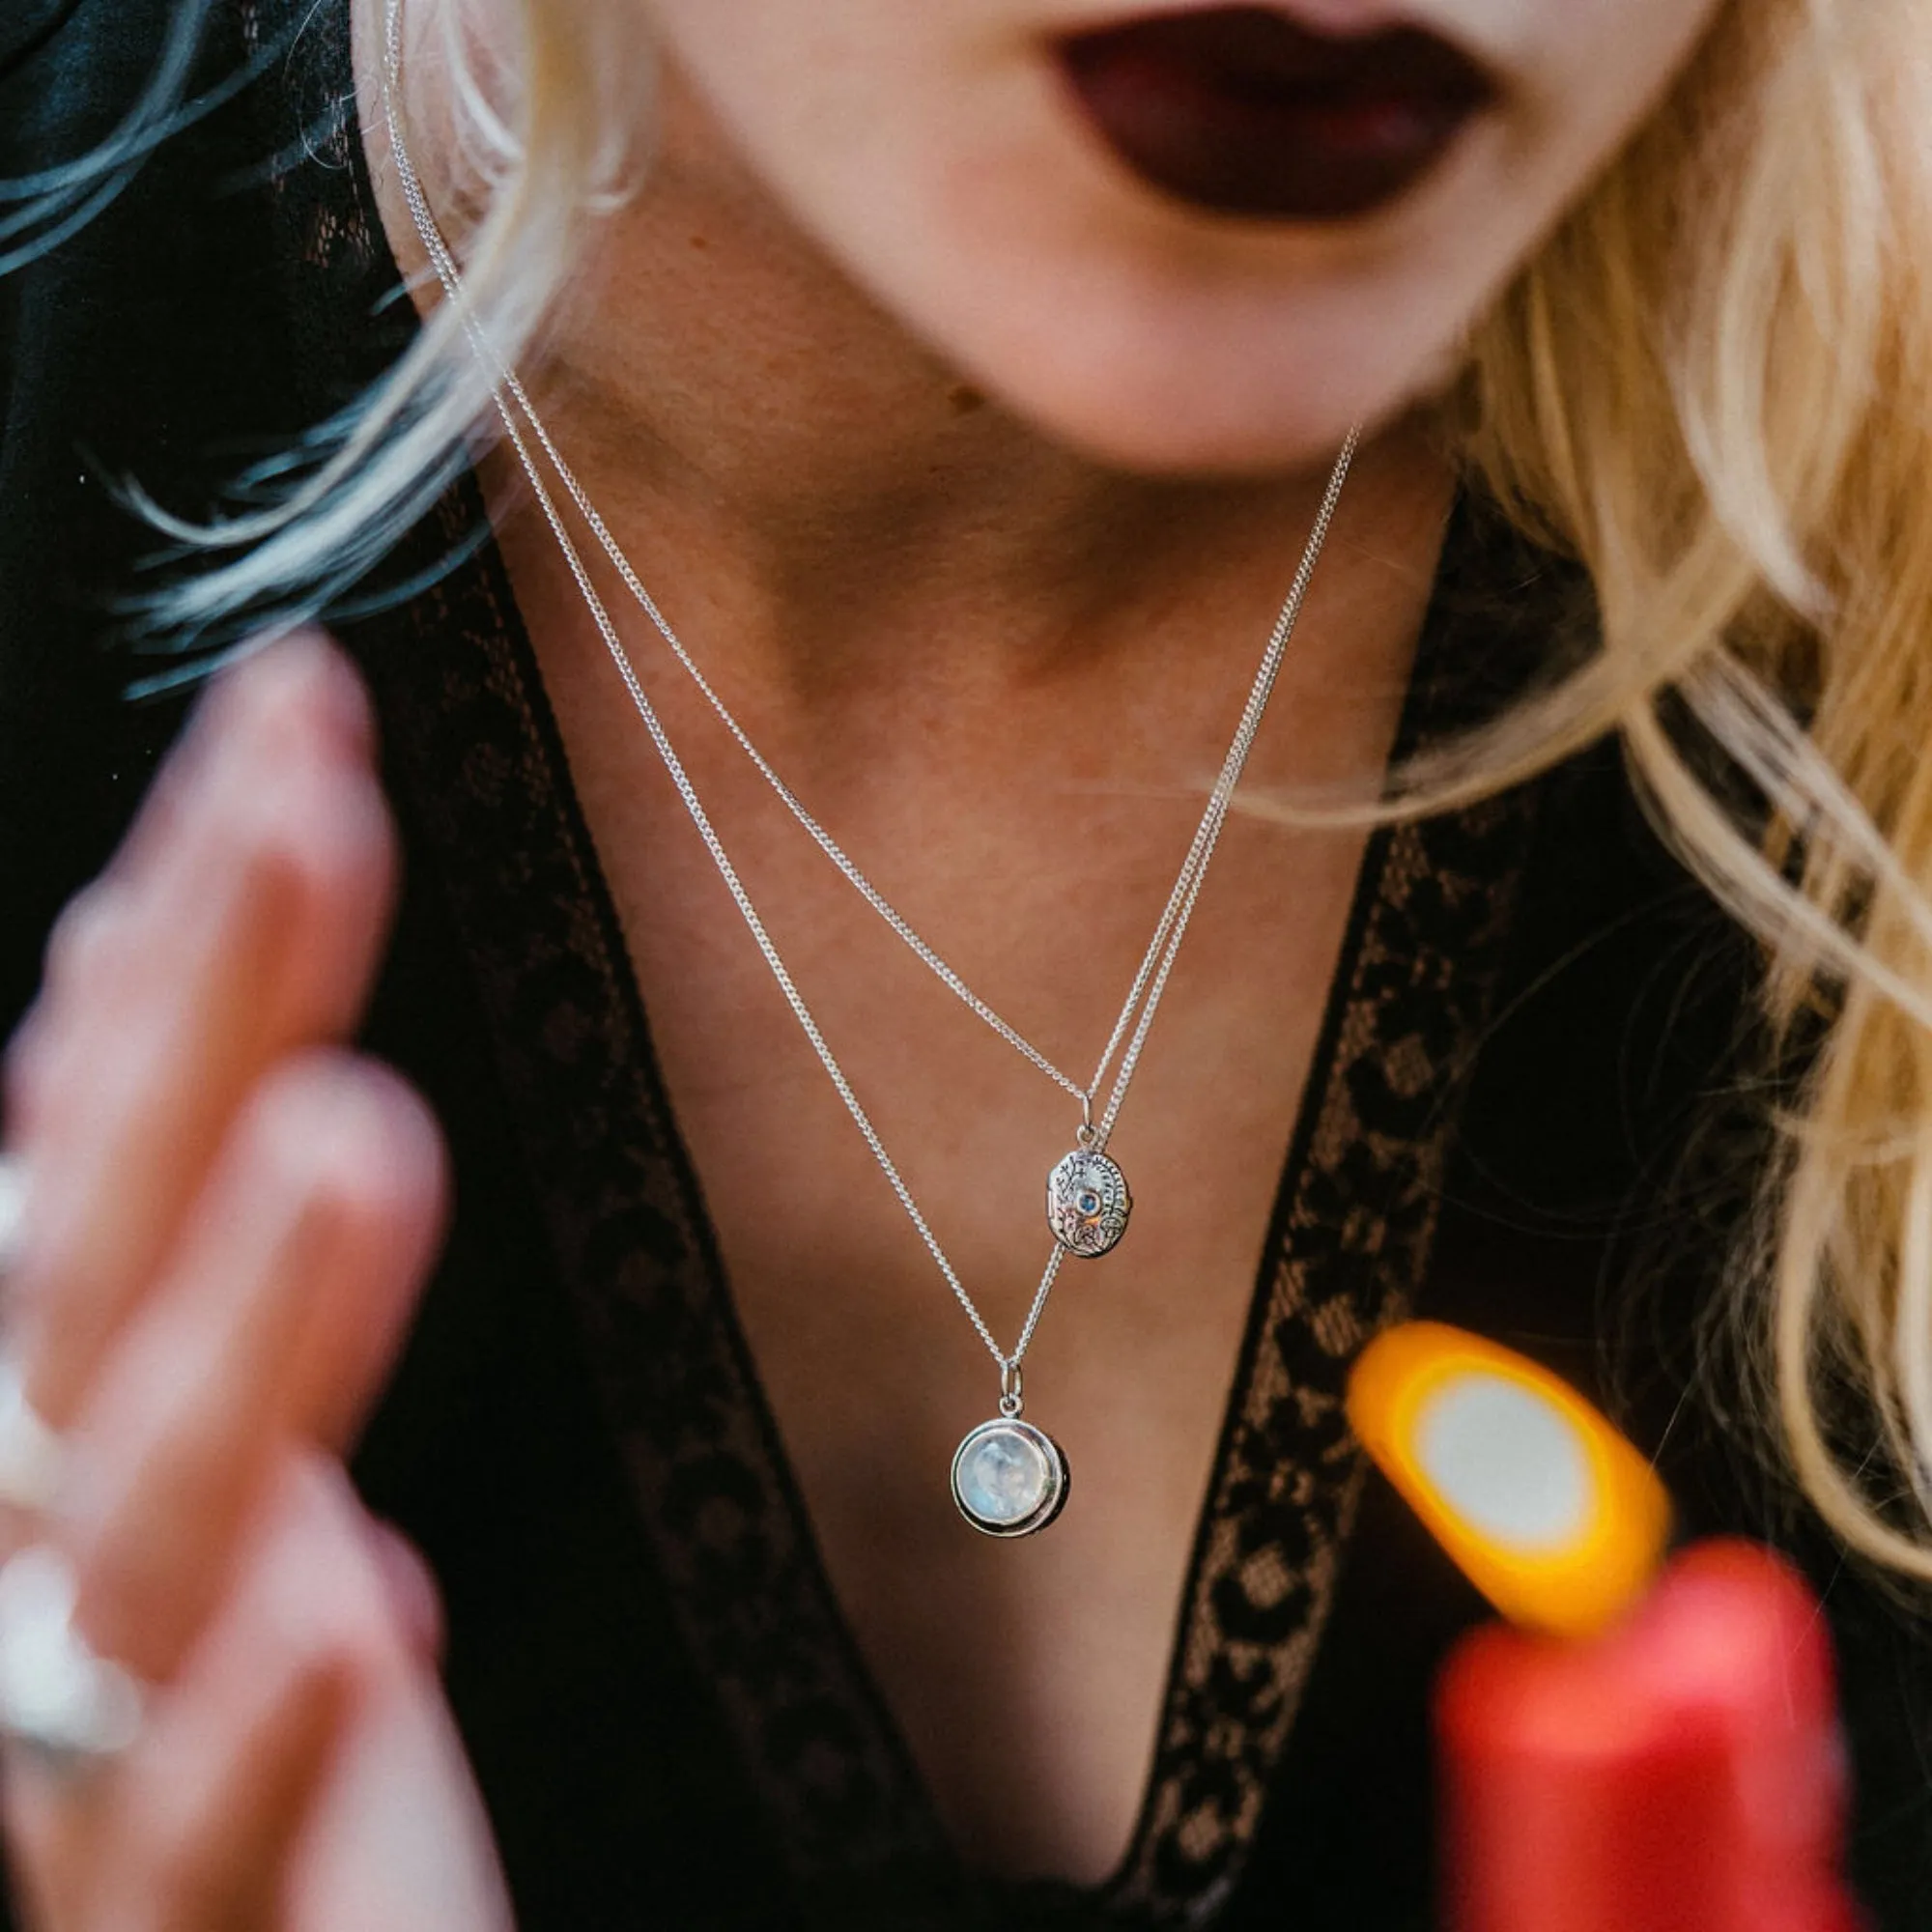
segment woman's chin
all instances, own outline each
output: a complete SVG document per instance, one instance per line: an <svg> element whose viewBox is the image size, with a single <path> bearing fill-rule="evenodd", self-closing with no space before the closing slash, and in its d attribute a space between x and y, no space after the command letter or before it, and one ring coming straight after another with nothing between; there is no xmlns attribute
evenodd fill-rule
<svg viewBox="0 0 1932 1932"><path fill-rule="evenodd" d="M1363 398L1314 373L1291 394L1258 397L1252 384L1205 384L1185 369L1148 370L1108 382L1088 371L1073 371L1058 382L1052 368L1037 367L1003 383L999 371L978 370L975 379L1015 414L1031 422L1047 439L1108 468L1149 476L1228 478L1296 470L1330 458L1352 425L1370 427L1403 411L1412 399L1407 391L1383 391Z"/></svg>
<svg viewBox="0 0 1932 1932"><path fill-rule="evenodd" d="M1463 336L1450 310L1439 320L1401 304L1368 299L1345 278L1240 292L1146 273L1130 258L1110 278L1101 264L1041 287L1025 272L982 277L983 301L952 300L936 310L925 332L943 357L1002 405L1051 440L1113 468L1155 475L1237 476L1293 470L1326 461L1354 424L1369 431L1442 392L1460 368Z"/></svg>
<svg viewBox="0 0 1932 1932"><path fill-rule="evenodd" d="M958 164L914 172L861 223L822 222L820 234L880 302L976 384L1055 440L1116 467L1154 473L1245 474L1318 464L1355 424L1385 422L1444 386L1458 365L1469 324L1511 266L1506 133L1482 115L1397 202L1352 218L1317 222L1238 218L1191 206L1127 172L1053 100L1058 113L1017 115L1023 133L991 151L957 143Z"/></svg>

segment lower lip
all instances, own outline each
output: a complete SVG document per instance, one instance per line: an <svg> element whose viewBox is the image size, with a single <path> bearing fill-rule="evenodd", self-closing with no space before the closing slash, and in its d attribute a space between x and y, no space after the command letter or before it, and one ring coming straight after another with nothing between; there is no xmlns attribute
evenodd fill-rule
<svg viewBox="0 0 1932 1932"><path fill-rule="evenodd" d="M1397 200L1432 170L1491 94L1482 73L1434 37L1410 28L1351 39L1316 35L1258 8L1234 7L1150 18L1066 40L1057 47L1062 71L1091 127L1127 168L1164 194L1215 214L1251 220L1334 223L1359 219Z"/></svg>

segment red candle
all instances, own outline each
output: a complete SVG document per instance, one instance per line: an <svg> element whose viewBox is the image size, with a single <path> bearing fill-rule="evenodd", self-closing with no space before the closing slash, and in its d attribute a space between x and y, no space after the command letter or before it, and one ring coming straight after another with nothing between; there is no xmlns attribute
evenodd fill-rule
<svg viewBox="0 0 1932 1932"><path fill-rule="evenodd" d="M1846 1786L1828 1636L1817 1602L1791 1568L1757 1546L1724 1540L1693 1547L1674 1561L1637 1610L1605 1635L1581 1642L1495 1626L1476 1632L1454 1652L1437 1686L1435 1718L1441 1775L1444 1924L1451 1932L1856 1932L1862 1919L1837 1876Z"/></svg>

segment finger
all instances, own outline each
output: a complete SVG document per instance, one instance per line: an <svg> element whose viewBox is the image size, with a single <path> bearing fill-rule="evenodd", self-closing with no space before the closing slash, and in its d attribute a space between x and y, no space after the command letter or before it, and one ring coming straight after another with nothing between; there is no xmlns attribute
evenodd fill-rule
<svg viewBox="0 0 1932 1932"><path fill-rule="evenodd" d="M97 1875L93 1922L128 1932L253 1932L283 1925L291 1866L330 1766L354 1694L353 1661L342 1644L317 1647L313 1657L252 1659L246 1675L229 1665L222 1698L185 1699L133 1789L122 1783L117 1809L128 1822L108 1838L118 1856L112 1868Z"/></svg>
<svg viewBox="0 0 1932 1932"><path fill-rule="evenodd" d="M144 1733L128 1755L84 1784L45 1777L31 1760L9 1764L9 1821L49 1924L115 1928L115 1932L208 1932L285 1924L283 1900L293 1858L363 1687L403 1666L399 1638L364 1579L353 1515L327 1498L327 1479L286 1451L240 1558L234 1589L170 1694L153 1700Z"/></svg>
<svg viewBox="0 0 1932 1932"><path fill-rule="evenodd" d="M374 722L365 692L337 648L321 633L310 629L259 646L211 682L152 783L133 821L103 876L113 882L137 879L158 861L179 833L182 814L221 745L264 703L273 706L268 689L279 680L290 693L299 688L305 722L333 741L345 758L367 760L375 751Z"/></svg>
<svg viewBox="0 0 1932 1932"><path fill-rule="evenodd" d="M81 1577L75 1624L94 1648L156 1682L170 1677L230 1581L235 1556L269 1477L294 1436L343 1438L381 1383L440 1229L443 1184L440 1142L425 1108L392 1073L343 1054L316 1052L277 1069L243 1109L158 1287L134 1317L88 1400L73 1442L74 1475L57 1530Z"/></svg>
<svg viewBox="0 0 1932 1932"><path fill-rule="evenodd" d="M446 1633L440 1593L429 1564L414 1544L391 1523L372 1518L369 1523L372 1554L398 1626L416 1656L434 1666L441 1661Z"/></svg>
<svg viewBox="0 0 1932 1932"><path fill-rule="evenodd" d="M223 1708L190 1705L190 1727L205 1734L190 1744L178 1718L161 1748L143 1748L144 1773L130 1795L130 1766L96 1775L96 1781L77 1788L65 1785L30 1760L9 1765L7 1808L13 1841L25 1852L10 1861L26 1889L30 1924L46 1928L112 1926L118 1932L166 1927L185 1932L256 1931L284 1922L279 1907L290 1864L339 1740L352 1690L340 1659L327 1656L253 1662L246 1676L230 1671Z"/></svg>
<svg viewBox="0 0 1932 1932"><path fill-rule="evenodd" d="M48 936L43 992L8 1049L10 1083L29 1042L52 1031L44 1024L50 1003L99 992L112 965L151 978L146 955L123 942L129 920L137 911L171 920L182 914L183 852L194 850L199 799L219 783L219 753L238 744L282 736L291 751L308 736L351 764L367 764L374 754L374 727L367 700L355 672L324 638L305 635L280 642L254 663L221 677L209 689L151 785L136 819L101 876L69 901ZM15 1118L14 1138L23 1138Z"/></svg>
<svg viewBox="0 0 1932 1932"><path fill-rule="evenodd" d="M393 872L393 834L363 750L345 753L340 718L354 676L336 653L315 643L280 646L244 670L226 698L223 732L211 738L141 866L112 875L66 945L33 1033L33 1078L24 1107L30 1211L12 1291L33 1402L58 1427L70 1420L117 1326L154 1271L235 1108L263 1068L293 1044L340 1032L359 1006L376 955Z"/></svg>
<svg viewBox="0 0 1932 1932"><path fill-rule="evenodd" d="M133 908L134 895L126 885L102 878L78 894L65 906L50 932L44 952L43 996L28 1009L5 1049L6 1116L9 1139L17 1149L39 1139L47 1102L62 1087L58 1051L64 1043L63 1029L55 1028L46 987L78 988L99 979L97 963L103 952L121 942Z"/></svg>
<svg viewBox="0 0 1932 1932"><path fill-rule="evenodd" d="M335 1543L341 1571L367 1613L381 1607L382 1628L391 1635L380 1651L366 1649L355 1714L323 1800L299 1849L289 1932L426 1932L426 1928L461 1928L461 1932L512 1932L513 1918L503 1890L487 1821L434 1672L407 1647L376 1561L367 1557L369 1523L338 1464L316 1466L311 1487L319 1514L357 1532ZM313 1574L313 1560L300 1564L302 1575Z"/></svg>
<svg viewBox="0 0 1932 1932"><path fill-rule="evenodd" d="M272 1847L229 1835L220 1813L227 1779L196 1772L196 1763L220 1759L219 1739L237 1734L231 1708L246 1699L248 1681L287 1673L295 1660L331 1660L355 1687L351 1713L318 1804L305 1816L285 1880L286 1916L268 1921L302 1932L419 1932L431 1926L464 1927L464 1932L506 1932L511 1919L496 1875L487 1831L433 1673L412 1649L384 1580L374 1526L337 1466L310 1458L278 1480L264 1560L248 1563L246 1579L191 1661L175 1696L179 1729L156 1732L124 1790L122 1814L170 1820L155 1842L209 1847L184 1863L262 1872L272 1861ZM168 1932L202 1932L190 1918L167 1923Z"/></svg>

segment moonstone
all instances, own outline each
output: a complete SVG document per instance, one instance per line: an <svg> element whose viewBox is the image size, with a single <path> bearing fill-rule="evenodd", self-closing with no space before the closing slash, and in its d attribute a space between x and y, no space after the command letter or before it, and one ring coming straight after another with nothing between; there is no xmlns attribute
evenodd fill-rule
<svg viewBox="0 0 1932 1932"><path fill-rule="evenodd" d="M980 1435L959 1459L958 1488L961 1500L970 1513L989 1522L1002 1525L1019 1522L1039 1510L1046 1500L1053 1474L1040 1448L1017 1429L992 1427Z"/></svg>

